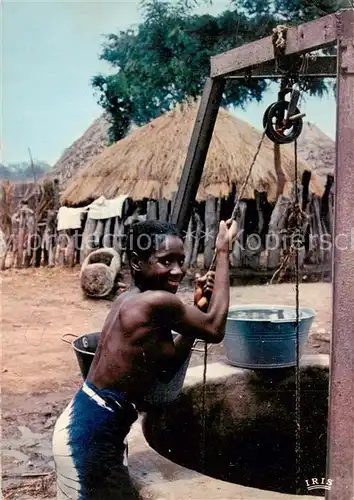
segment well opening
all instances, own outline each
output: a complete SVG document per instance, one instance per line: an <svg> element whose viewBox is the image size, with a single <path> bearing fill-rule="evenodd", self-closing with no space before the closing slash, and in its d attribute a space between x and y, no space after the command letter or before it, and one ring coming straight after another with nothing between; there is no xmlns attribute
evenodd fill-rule
<svg viewBox="0 0 354 500"><path fill-rule="evenodd" d="M163 456L180 465L218 479L245 486L284 493L296 494L295 392L295 374L292 368L258 373L248 370L236 370L237 374L229 376L225 380L208 382L206 393L206 442L204 470L201 463L202 451L202 384L194 385L185 389L178 401L147 413L143 423L144 434L150 446ZM322 495L324 490L308 491L305 479L326 477L327 418L328 404L328 368L316 367L306 367L301 370L301 462L300 482L302 488L301 495Z"/></svg>

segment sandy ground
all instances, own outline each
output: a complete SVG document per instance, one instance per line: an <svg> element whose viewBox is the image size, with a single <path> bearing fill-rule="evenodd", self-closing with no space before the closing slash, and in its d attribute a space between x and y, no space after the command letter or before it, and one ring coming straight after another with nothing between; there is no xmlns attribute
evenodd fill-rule
<svg viewBox="0 0 354 500"><path fill-rule="evenodd" d="M77 361L70 346L61 340L62 335L69 333L79 335L100 330L111 304L107 301L90 300L83 297L79 284L79 269L28 269L24 270L9 270L1 274L2 284L2 420L3 448L2 453L3 491L4 499L53 498L55 490L51 473L53 469L50 447L51 432L56 419L62 409L68 402L81 382ZM306 347L306 352L328 353L331 324L331 285L327 283L300 284L300 305L314 308L316 316ZM295 287L291 284L231 287L231 304L250 303L295 305ZM209 349L209 361L225 358L222 343ZM192 291L183 285L180 296L187 303L192 303ZM201 364L204 360L201 353L193 353L191 365ZM38 473L49 474L37 477L31 477Z"/></svg>

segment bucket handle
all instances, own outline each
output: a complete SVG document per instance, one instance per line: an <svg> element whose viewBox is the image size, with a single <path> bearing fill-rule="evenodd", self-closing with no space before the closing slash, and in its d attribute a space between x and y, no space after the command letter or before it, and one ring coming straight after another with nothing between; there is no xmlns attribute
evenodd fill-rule
<svg viewBox="0 0 354 500"><path fill-rule="evenodd" d="M204 344L205 342L201 340L196 340L194 343L192 348L191 351L195 352L199 352L204 353L204 349L201 349L195 347L199 344L197 343L202 343ZM211 344L208 344L207 346L207 350L209 350L211 346Z"/></svg>
<svg viewBox="0 0 354 500"><path fill-rule="evenodd" d="M61 338L61 339L63 342L69 344L70 346L72 342L71 342L65 338L70 336L75 338L73 339L77 339L78 337L77 335L70 333L66 333L68 334L64 334Z"/></svg>
<svg viewBox="0 0 354 500"><path fill-rule="evenodd" d="M62 341L70 345L73 343L65 338L67 337L72 337L75 339L79 338L78 337L77 335L70 333L65 333L61 338ZM204 352L204 349L201 349L195 347L200 343L203 343L204 345L204 341L200 340L196 340L193 345L193 346L191 350L195 352ZM207 347L208 351L211 346L211 344L208 344L209 345Z"/></svg>

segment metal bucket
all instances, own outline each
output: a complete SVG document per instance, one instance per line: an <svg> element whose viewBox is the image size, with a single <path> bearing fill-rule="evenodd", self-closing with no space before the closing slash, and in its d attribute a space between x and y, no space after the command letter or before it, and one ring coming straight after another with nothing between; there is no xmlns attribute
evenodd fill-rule
<svg viewBox="0 0 354 500"><path fill-rule="evenodd" d="M153 386L144 398L144 403L156 405L171 403L177 399L182 389L185 377L191 356L191 351L188 357L174 377L168 383L158 382ZM94 332L78 337L72 334L67 334L62 337L62 340L72 345L84 380L87 376L97 348L100 332ZM72 342L70 342L64 339L68 336L76 337ZM193 351L200 351L194 347L201 341L196 341L192 349ZM173 337L179 334L172 332Z"/></svg>
<svg viewBox="0 0 354 500"><path fill-rule="evenodd" d="M228 363L234 366L251 369L266 369L291 367L296 364L296 308L287 306L249 305L229 308L223 344ZM299 351L301 356L316 312L311 309L301 307L299 311Z"/></svg>

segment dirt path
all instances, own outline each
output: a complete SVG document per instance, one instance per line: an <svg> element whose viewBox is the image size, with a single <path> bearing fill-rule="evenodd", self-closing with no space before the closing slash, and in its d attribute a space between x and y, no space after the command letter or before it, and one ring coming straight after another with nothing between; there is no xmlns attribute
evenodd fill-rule
<svg viewBox="0 0 354 500"><path fill-rule="evenodd" d="M31 479L17 475L52 471L53 466L50 449L51 432L56 419L81 382L77 361L70 346L61 341L62 334L69 333L78 335L100 330L111 304L106 301L87 300L83 297L79 284L77 269L31 269L27 270L10 270L2 274L2 384L3 454L4 496L7 500L34 498L53 498L55 491L51 476ZM327 283L302 284L300 288L300 304L314 308L316 316L306 347L307 352L328 353L331 324L331 285ZM295 290L292 284L269 286L231 287L231 303L295 304ZM225 358L222 344L210 348L209 361ZM191 303L192 293L185 285L180 295L185 302ZM202 354L194 353L190 365L202 364L203 360Z"/></svg>

